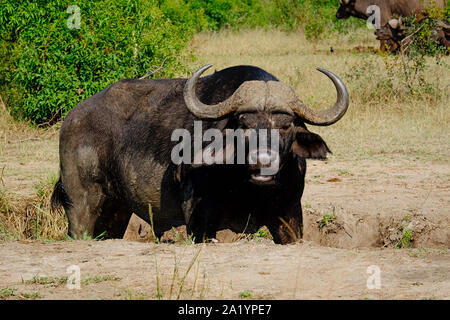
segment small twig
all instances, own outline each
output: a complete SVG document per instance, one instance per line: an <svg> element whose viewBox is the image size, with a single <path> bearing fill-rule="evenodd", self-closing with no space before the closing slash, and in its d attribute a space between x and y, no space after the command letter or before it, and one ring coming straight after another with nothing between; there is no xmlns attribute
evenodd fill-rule
<svg viewBox="0 0 450 320"><path fill-rule="evenodd" d="M247 15L247 13L244 14L244 15L237 19L236 24L239 24Z"/></svg>
<svg viewBox="0 0 450 320"><path fill-rule="evenodd" d="M342 226L342 228L347 235L351 238L352 238L352 235L348 233L346 229Z"/></svg>
<svg viewBox="0 0 450 320"><path fill-rule="evenodd" d="M42 138L32 137L30 138L29 138L18 140L12 141L9 143L20 143L28 141L35 141L42 140Z"/></svg>
<svg viewBox="0 0 450 320"><path fill-rule="evenodd" d="M428 192L425 198L417 211L420 212L422 211L425 205L425 203L426 203L434 188L435 183L437 179L436 177L431 184L430 190ZM431 177L431 174L430 175Z"/></svg>
<svg viewBox="0 0 450 320"><path fill-rule="evenodd" d="M37 141L50 138L52 136L59 132L55 130L48 135L40 137L31 137L19 140L16 140L9 142L13 144L17 143L21 143L29 141Z"/></svg>
<svg viewBox="0 0 450 320"><path fill-rule="evenodd" d="M423 24L422 26L421 26L411 34L406 37L401 41L402 47L402 54L404 53L412 42L411 42L405 47L403 47L403 44L406 43L406 39L407 40L419 32L424 26Z"/></svg>
<svg viewBox="0 0 450 320"><path fill-rule="evenodd" d="M247 222L243 231L242 230L242 234L245 234L245 232L248 226L251 215L251 214L250 212L247 220Z"/></svg>
<svg viewBox="0 0 450 320"><path fill-rule="evenodd" d="M0 97L0 104L1 108L5 111L7 111L6 106L3 101L2 98L1 94Z"/></svg>
<svg viewBox="0 0 450 320"><path fill-rule="evenodd" d="M0 178L1 184L2 182L3 187L5 187L5 184L3 178L4 174L4 170L6 166L7 165L4 165L1 171Z"/></svg>
<svg viewBox="0 0 450 320"><path fill-rule="evenodd" d="M287 230L290 235L295 242L299 239L299 238L295 232L293 230L289 224L281 217L279 217L279 218L284 225L286 226L288 230Z"/></svg>
<svg viewBox="0 0 450 320"><path fill-rule="evenodd" d="M140 80L144 79L158 72L163 69L166 59L167 61L167 56L162 62L160 66L152 66L147 73L143 76L138 79ZM155 68L157 69L154 69Z"/></svg>

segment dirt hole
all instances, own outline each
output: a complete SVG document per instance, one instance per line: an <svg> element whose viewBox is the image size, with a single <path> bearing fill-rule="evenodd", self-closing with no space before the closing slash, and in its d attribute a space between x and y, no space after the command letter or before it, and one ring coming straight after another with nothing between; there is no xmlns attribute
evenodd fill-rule
<svg viewBox="0 0 450 320"><path fill-rule="evenodd" d="M380 248L384 247L395 248L418 248L422 247L435 248L450 248L450 239L449 230L445 227L448 223L443 216L441 220L434 217L429 217L416 213L407 214L402 217L398 217L380 214L368 214L364 216L354 213L350 213L342 208L331 206L326 210L321 210L306 208L303 215L304 220L303 239L314 242L323 246L341 248L361 248L365 247ZM155 241L150 225L133 214L123 239L131 241L150 242ZM242 241L272 241L270 233L264 226L258 234L240 234L227 229L218 231L214 240L221 243L228 243ZM172 243L182 242L187 243L192 241L187 235L185 225L165 232L160 241Z"/></svg>

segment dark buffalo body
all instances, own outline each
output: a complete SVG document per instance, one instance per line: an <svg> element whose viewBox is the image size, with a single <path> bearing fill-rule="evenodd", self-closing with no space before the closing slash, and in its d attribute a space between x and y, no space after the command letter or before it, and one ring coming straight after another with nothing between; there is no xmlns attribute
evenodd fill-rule
<svg viewBox="0 0 450 320"><path fill-rule="evenodd" d="M274 76L259 68L251 66L238 66L225 69L209 76L198 78L204 70L198 71L190 80L184 79L122 80L78 104L66 117L60 130L60 165L61 175L52 196L52 206L63 205L69 221L69 235L77 239L85 234L95 236L106 231L106 236L112 238L122 237L132 212L151 223L149 206L156 236L173 227L185 224L198 241L214 237L216 230L228 228L236 232L253 232L263 225L268 225L276 243L288 243L301 236L302 212L300 200L303 192L307 158L325 159L328 148L320 136L308 131L304 122L327 126L341 118L348 105L348 96L344 86L337 77L322 69L333 81L338 91L338 102L332 108L317 113L303 105L287 87L279 82ZM192 133L195 120L202 120L203 130L214 128L221 130L243 128L275 128L280 130L280 145L279 152L280 170L266 181L254 174L259 167L259 162L255 165L204 165L174 164L171 160L171 150L179 142L171 141L172 132L182 127ZM206 113L224 104L228 111L216 117L201 113L198 108L203 107ZM296 108L282 106L287 96L293 98L285 103L298 103ZM254 109L254 106L262 101L263 107ZM264 107L281 103L280 107Z"/></svg>

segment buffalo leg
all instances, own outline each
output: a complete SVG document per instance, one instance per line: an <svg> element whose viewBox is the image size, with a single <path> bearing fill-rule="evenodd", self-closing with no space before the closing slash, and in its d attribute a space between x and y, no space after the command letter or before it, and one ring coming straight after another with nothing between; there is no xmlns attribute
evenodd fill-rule
<svg viewBox="0 0 450 320"><path fill-rule="evenodd" d="M386 40L380 40L380 50L383 54L384 53L387 51L387 44L388 44Z"/></svg>
<svg viewBox="0 0 450 320"><path fill-rule="evenodd" d="M190 218L187 224L187 230L188 234L192 234L195 239L197 243L205 241L205 240L214 238L219 224L221 215L217 212L209 212L212 210L210 208L214 208L213 204L209 204L204 200L199 200L191 210Z"/></svg>
<svg viewBox="0 0 450 320"><path fill-rule="evenodd" d="M187 234L194 237L196 242L202 242L207 239L211 239L215 237L216 233L221 218L221 216L217 210L213 212L211 208L217 208L211 195L200 192L197 187L198 195L194 193L195 188L194 183L191 178L186 177L183 182L181 188L181 194L182 202L181 207L186 224Z"/></svg>
<svg viewBox="0 0 450 320"><path fill-rule="evenodd" d="M69 226L68 230L69 236L75 239L81 239L85 236L95 237L94 230L96 222L101 212L101 208L105 198L101 190L101 185L94 183L89 183L84 186L80 185L76 187L71 186L67 186L69 196L71 200L72 204L65 209L68 220Z"/></svg>
<svg viewBox="0 0 450 320"><path fill-rule="evenodd" d="M76 239L80 239L86 236L94 237L94 230L96 222L102 211L102 207L105 201L106 197L103 192L101 183L97 182L99 177L95 173L99 171L95 165L92 165L93 161L75 161L68 159L72 161L64 161L61 172L61 178L62 184L67 195L70 200L70 204L65 206L65 210L68 220L68 230L69 236Z"/></svg>
<svg viewBox="0 0 450 320"><path fill-rule="evenodd" d="M128 206L117 201L111 200L112 201L105 200L102 209L101 213L95 224L94 235L97 236L103 233L105 238L122 238L125 233L127 227L132 213Z"/></svg>

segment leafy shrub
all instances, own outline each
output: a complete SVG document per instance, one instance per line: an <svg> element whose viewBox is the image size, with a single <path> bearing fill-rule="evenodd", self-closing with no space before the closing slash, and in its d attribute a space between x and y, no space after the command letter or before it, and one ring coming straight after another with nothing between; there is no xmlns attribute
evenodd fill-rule
<svg viewBox="0 0 450 320"><path fill-rule="evenodd" d="M390 105L396 105L396 103L407 101L426 101L434 103L440 101L445 97L446 93L442 87L442 75L428 72L430 66L424 58L413 57L401 55L386 55L382 57L382 61L369 58L362 61L353 67L352 70L344 75L344 79L349 85L349 89L352 93L352 100L357 101L363 106L368 106L374 104L382 105L387 103Z"/></svg>
<svg viewBox="0 0 450 320"><path fill-rule="evenodd" d="M410 248L411 246L412 236L411 231L406 228L402 228L402 236L395 245L394 247L398 249L405 248Z"/></svg>
<svg viewBox="0 0 450 320"><path fill-rule="evenodd" d="M24 1L6 0L0 9L0 92L5 98L14 117L40 123L56 119L81 101L121 79L140 77L154 65L160 65L164 60L164 67L158 76L173 76L176 71L184 68L180 61L179 56L194 32L192 25L166 17L159 7L157 1L149 0L103 0L79 2L81 21L79 29L69 29L67 23L70 16L66 11L71 3L64 0L42 1Z"/></svg>
<svg viewBox="0 0 450 320"><path fill-rule="evenodd" d="M287 31L295 30L299 28L303 28L308 38L320 38L338 32L347 32L357 27L363 26L364 22L356 19L340 20L335 17L335 15L339 6L339 2L334 0L323 0L319 1L315 0L195 0L187 2L192 3L191 8L194 9L205 8L205 14L208 18L208 29L213 30L226 26L236 29L242 27L279 27Z"/></svg>
<svg viewBox="0 0 450 320"><path fill-rule="evenodd" d="M449 20L449 8L442 10L436 8L424 10L425 16L420 22L416 22L416 16L412 16L407 18L403 18L403 24L405 28L404 32L407 36L402 42L402 51L409 56L416 58L427 56L437 56L450 53L449 49L441 45L439 41L435 38L437 33L441 28L437 25L439 21Z"/></svg>
<svg viewBox="0 0 450 320"><path fill-rule="evenodd" d="M186 45L197 30L216 30L226 27L237 29L241 27L279 27L285 30L304 28L308 38L318 38L337 31L343 31L356 20L339 21L334 17L339 2L331 0L179 0L104 0L86 1L78 3L80 11L80 28L69 28L67 23L73 18L74 12L67 12L72 2L68 0L48 0L30 1L4 0L0 9L0 92L14 117L36 123L54 123L78 103L120 79L141 77L156 66L165 65L155 76L169 77L187 71L180 58L185 52Z"/></svg>
<svg viewBox="0 0 450 320"><path fill-rule="evenodd" d="M337 19L336 15L339 5L338 1L331 0L311 1L305 0L303 1L299 1L298 16L298 22L304 29L307 38L321 38L335 34L336 32L343 33L347 33L358 28L365 27L365 21L360 19L353 18L347 19Z"/></svg>

